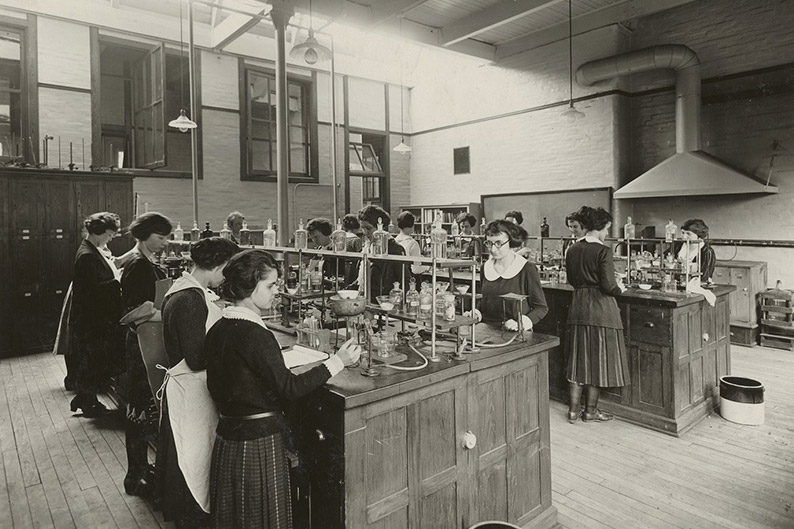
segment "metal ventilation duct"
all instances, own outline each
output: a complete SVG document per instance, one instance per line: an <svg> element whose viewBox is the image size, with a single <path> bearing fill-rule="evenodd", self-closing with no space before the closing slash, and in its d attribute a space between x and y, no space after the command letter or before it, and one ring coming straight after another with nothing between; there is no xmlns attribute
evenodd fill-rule
<svg viewBox="0 0 794 529"><path fill-rule="evenodd" d="M579 67L576 74L577 82L585 87L600 81L632 73L661 69L674 69L676 73L676 154L642 174L615 192L613 198L620 199L677 196L762 193L778 193L778 187L766 184L733 168L701 150L700 112L701 108L701 80L699 59L691 49L682 45L666 45L647 48L624 54L589 62Z"/></svg>

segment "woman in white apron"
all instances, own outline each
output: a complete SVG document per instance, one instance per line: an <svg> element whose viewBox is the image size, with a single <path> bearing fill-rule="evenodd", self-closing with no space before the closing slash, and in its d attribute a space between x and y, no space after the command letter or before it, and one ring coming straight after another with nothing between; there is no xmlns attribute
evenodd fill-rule
<svg viewBox="0 0 794 529"><path fill-rule="evenodd" d="M195 528L209 527L209 469L218 413L206 387L206 356L204 350L205 335L212 325L221 318L221 310L214 302L219 299L208 287L218 287L223 278L222 271L225 264L239 249L232 241L217 237L199 240L191 248L191 257L195 266L190 274L185 274L175 282L166 295L162 309L164 340L168 361L168 373L164 385L157 464L158 481L164 520L175 521L176 527Z"/></svg>

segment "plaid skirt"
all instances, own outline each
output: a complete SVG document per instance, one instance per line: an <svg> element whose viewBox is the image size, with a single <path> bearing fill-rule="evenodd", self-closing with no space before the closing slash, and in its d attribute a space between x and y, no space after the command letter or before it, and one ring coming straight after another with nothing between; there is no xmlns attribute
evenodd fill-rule
<svg viewBox="0 0 794 529"><path fill-rule="evenodd" d="M626 348L622 329L617 329L597 326L569 324L566 329L565 342L569 352L568 360L567 379L574 382L602 387L618 387L630 384L630 373Z"/></svg>
<svg viewBox="0 0 794 529"><path fill-rule="evenodd" d="M292 529L291 493L289 475L289 463L286 455L283 432L279 431L267 436L249 440L228 440L217 434L213 449L210 482L210 508L213 528L220 529Z"/></svg>

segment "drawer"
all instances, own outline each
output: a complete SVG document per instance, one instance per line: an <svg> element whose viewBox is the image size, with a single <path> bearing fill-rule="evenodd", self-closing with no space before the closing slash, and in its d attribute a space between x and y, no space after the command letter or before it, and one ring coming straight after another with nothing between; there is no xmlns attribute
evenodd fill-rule
<svg viewBox="0 0 794 529"><path fill-rule="evenodd" d="M629 323L630 339L634 341L652 344L670 344L672 336L670 318L671 314L669 310L655 307L637 306L631 306L629 310Z"/></svg>

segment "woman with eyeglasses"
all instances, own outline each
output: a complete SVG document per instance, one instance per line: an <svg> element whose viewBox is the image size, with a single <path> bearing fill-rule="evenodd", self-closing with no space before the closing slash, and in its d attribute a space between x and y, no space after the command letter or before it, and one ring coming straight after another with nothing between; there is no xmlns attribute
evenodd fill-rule
<svg viewBox="0 0 794 529"><path fill-rule="evenodd" d="M573 424L581 417L584 422L609 421L613 416L598 409L599 387L620 387L628 384L630 375L620 312L615 297L624 291L625 287L616 281L613 260L613 252L604 242L612 223L612 216L602 208L583 207L578 212L579 222L587 231L586 236L571 246L566 255L566 266L569 282L574 288L568 317L565 342L569 353L567 376L569 383L569 402L568 421Z"/></svg>
<svg viewBox="0 0 794 529"><path fill-rule="evenodd" d="M482 267L482 300L479 306L484 321L499 322L504 321L505 328L513 331L519 329L518 315L520 311L521 328L529 332L549 311L541 285L537 268L516 252L524 245L527 235L526 230L507 220L495 220L487 225L484 234L486 239L483 244L491 257ZM505 294L516 294L528 297L519 304L515 301L500 298Z"/></svg>

